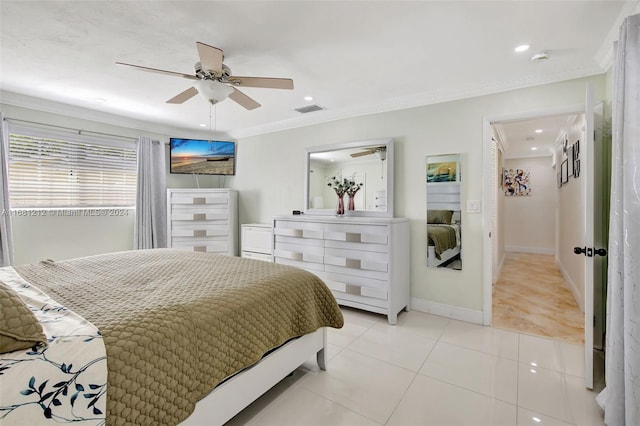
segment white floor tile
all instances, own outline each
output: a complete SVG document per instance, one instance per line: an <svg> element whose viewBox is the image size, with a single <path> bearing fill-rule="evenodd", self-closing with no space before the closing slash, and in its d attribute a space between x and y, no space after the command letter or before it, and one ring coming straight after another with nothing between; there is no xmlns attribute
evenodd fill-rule
<svg viewBox="0 0 640 426"><path fill-rule="evenodd" d="M520 407L518 407L517 426L573 426L573 425L551 417Z"/></svg>
<svg viewBox="0 0 640 426"><path fill-rule="evenodd" d="M516 424L516 406L424 376L418 375L388 422L387 426L464 426L499 425L512 426Z"/></svg>
<svg viewBox="0 0 640 426"><path fill-rule="evenodd" d="M369 426L381 425L369 419L327 399L317 395L301 387L297 386L286 391L270 404L269 408L259 413L246 423L247 426L298 426L302 425L309 426L322 426L335 425L354 426L358 425Z"/></svg>
<svg viewBox="0 0 640 426"><path fill-rule="evenodd" d="M329 343L343 348L349 346L354 340L360 336L367 330L380 321L380 318L384 319L385 317L368 313L363 313L353 310L342 309L344 320L344 326L340 329L328 328L328 341Z"/></svg>
<svg viewBox="0 0 640 426"><path fill-rule="evenodd" d="M300 380L300 385L312 392L363 415L377 422L384 424L392 413L416 374L409 371L382 361L345 349L332 359L330 368L325 372L311 371Z"/></svg>
<svg viewBox="0 0 640 426"><path fill-rule="evenodd" d="M420 368L435 344L435 340L424 336L413 328L401 323L395 326L384 323L377 323L349 345L348 349L358 352L412 371L417 372Z"/></svg>
<svg viewBox="0 0 640 426"><path fill-rule="evenodd" d="M439 380L513 404L517 403L517 383L518 365L516 361L442 342L438 342L420 370L420 374L426 375Z"/></svg>
<svg viewBox="0 0 640 426"><path fill-rule="evenodd" d="M573 344L562 342L558 342L562 359L562 371L566 374L582 377L584 377L584 354L585 356L584 345Z"/></svg>
<svg viewBox="0 0 640 426"><path fill-rule="evenodd" d="M538 367L534 367L528 364L520 363L518 375L518 406L567 422L571 423L572 419L568 405L568 400L565 382L563 374L557 371Z"/></svg>
<svg viewBox="0 0 640 426"><path fill-rule="evenodd" d="M562 355L560 347L560 342L547 338L522 334L521 333L519 341L519 361L536 367L540 367L554 370L559 372L563 372L562 363Z"/></svg>
<svg viewBox="0 0 640 426"><path fill-rule="evenodd" d="M514 360L518 360L518 333L493 328L459 321L451 320L446 326L440 339L440 341L452 344Z"/></svg>
<svg viewBox="0 0 640 426"><path fill-rule="evenodd" d="M452 320L415 311L401 313L396 326L389 326L385 316L344 308L345 326L341 330L330 329L328 333L328 371L320 371L314 356L229 422L227 426L254 425L339 425L444 426L448 425L571 426L604 426L602 411L595 401L595 394L584 388L584 361L583 346Z"/></svg>
<svg viewBox="0 0 640 426"><path fill-rule="evenodd" d="M412 311L408 312L403 312L398 318L397 328L404 331L420 335L433 339L438 339L447 325L450 321L449 319L416 311Z"/></svg>
<svg viewBox="0 0 640 426"><path fill-rule="evenodd" d="M566 375L565 379L569 404L570 413L576 425L585 426L604 426L603 412L595 400L597 394L590 390L585 388L584 383L584 378L576 376Z"/></svg>

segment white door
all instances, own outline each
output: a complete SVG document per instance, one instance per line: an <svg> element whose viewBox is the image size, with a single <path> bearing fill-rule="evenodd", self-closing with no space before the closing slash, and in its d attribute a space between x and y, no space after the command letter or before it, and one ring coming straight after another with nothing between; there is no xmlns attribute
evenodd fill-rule
<svg viewBox="0 0 640 426"><path fill-rule="evenodd" d="M603 333L600 317L596 318L594 310L594 290L600 293L604 287L602 270L606 274L606 268L604 260L606 243L606 237L603 225L608 214L606 210L608 203L605 199L607 192L603 185L605 173L605 164L602 160L603 156L602 126L603 122L603 105L594 106L592 85L588 83L585 104L585 148L580 147L580 174L584 176L583 190L585 195L584 224L584 246L574 248L576 254L585 255L584 284L584 323L585 343L584 347L585 371L585 387L593 390L594 382L594 342L600 347ZM601 298L597 297L599 315L604 302ZM594 324L598 322L598 335L594 341Z"/></svg>

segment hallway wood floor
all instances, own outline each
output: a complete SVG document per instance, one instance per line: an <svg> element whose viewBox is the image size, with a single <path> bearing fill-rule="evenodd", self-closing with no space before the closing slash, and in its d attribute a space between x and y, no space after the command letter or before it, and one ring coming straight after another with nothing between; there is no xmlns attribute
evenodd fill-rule
<svg viewBox="0 0 640 426"><path fill-rule="evenodd" d="M501 274L493 289L493 327L517 331L523 333L549 337L571 343L584 344L584 316L567 287L552 255L521 253L507 253Z"/></svg>

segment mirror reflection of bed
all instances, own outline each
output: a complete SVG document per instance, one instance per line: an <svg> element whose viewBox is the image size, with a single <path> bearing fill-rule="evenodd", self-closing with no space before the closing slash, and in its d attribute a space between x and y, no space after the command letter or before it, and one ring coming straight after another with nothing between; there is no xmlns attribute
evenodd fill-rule
<svg viewBox="0 0 640 426"><path fill-rule="evenodd" d="M427 266L457 270L462 270L461 244L462 240L461 207L461 183L460 154L427 156L426 174L427 224Z"/></svg>

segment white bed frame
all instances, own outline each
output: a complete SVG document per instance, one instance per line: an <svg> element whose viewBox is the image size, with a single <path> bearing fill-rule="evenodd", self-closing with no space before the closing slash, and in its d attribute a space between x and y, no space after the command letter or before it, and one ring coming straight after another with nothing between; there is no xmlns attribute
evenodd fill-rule
<svg viewBox="0 0 640 426"><path fill-rule="evenodd" d="M440 259L437 258L435 252L435 246L428 246L428 250L427 263L429 267L437 267L442 264L446 262L460 253L461 249L460 245L453 248L448 249L442 253Z"/></svg>
<svg viewBox="0 0 640 426"><path fill-rule="evenodd" d="M290 341L263 358L260 362L236 375L219 385L208 395L197 403L195 410L181 425L222 425L241 411L289 374L314 355L321 370L326 370L327 360L327 328L323 327L314 332Z"/></svg>

